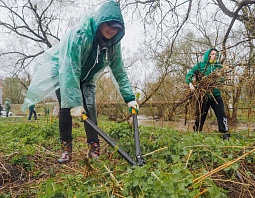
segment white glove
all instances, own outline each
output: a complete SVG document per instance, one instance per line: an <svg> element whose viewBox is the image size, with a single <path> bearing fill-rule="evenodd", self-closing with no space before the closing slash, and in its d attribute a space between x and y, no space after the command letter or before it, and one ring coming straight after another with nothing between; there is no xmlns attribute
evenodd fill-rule
<svg viewBox="0 0 255 198"><path fill-rule="evenodd" d="M83 106L79 106L71 108L70 112L71 114L71 116L77 117L81 117L82 115L82 113L86 113L86 112Z"/></svg>
<svg viewBox="0 0 255 198"><path fill-rule="evenodd" d="M136 101L132 101L128 103L129 111L132 112L132 108L136 110L137 114L139 110L139 106L137 102Z"/></svg>
<svg viewBox="0 0 255 198"><path fill-rule="evenodd" d="M191 91L194 91L195 89L194 85L190 82L189 85Z"/></svg>

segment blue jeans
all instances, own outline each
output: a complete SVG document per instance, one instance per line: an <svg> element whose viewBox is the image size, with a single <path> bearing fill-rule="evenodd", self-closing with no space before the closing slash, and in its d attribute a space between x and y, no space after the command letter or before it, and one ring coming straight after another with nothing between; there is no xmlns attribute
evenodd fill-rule
<svg viewBox="0 0 255 198"><path fill-rule="evenodd" d="M34 114L35 121L37 119L37 115L35 109L29 109L29 115L28 120L31 120L32 115Z"/></svg>

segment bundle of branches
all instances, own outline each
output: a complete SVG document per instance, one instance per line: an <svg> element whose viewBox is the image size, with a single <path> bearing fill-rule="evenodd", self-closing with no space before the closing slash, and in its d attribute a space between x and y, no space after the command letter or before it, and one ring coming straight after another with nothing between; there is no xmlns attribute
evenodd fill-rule
<svg viewBox="0 0 255 198"><path fill-rule="evenodd" d="M195 90L188 89L190 88L184 90L183 94L179 94L182 96L177 103L176 102L173 106L171 115L175 115L174 114L178 106L185 104L185 109L187 113L187 107L189 104L194 107L195 107L197 103L201 104L201 100L206 96L210 96L214 98L212 93L214 88L221 89L225 86L225 82L227 82L227 74L232 71L229 71L221 69L216 70L207 76L205 76L201 77L199 81L192 82L195 88ZM192 109L195 110L195 108Z"/></svg>

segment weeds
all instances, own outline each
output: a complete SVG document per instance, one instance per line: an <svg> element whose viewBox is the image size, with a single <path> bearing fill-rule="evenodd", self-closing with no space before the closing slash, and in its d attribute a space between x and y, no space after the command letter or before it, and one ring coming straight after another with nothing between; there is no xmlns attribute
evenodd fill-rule
<svg viewBox="0 0 255 198"><path fill-rule="evenodd" d="M73 149L75 153L73 161L66 165L60 165L55 163L60 150L57 120L49 124L46 120L42 119L33 122L29 122L22 119L11 118L0 120L1 125L0 154L0 197L99 197L184 197L221 197L251 197L255 192L255 169L253 165L255 160L254 149L254 136L248 138L245 131L233 134L230 142L223 141L218 133L199 133L181 132L168 128L160 128L140 126L140 139L142 152L147 163L141 167L132 167L103 141L101 145L103 154L96 160L84 161L87 151L86 139L83 127L79 122L74 121L74 142ZM119 124L111 122L100 122L99 127L113 139L133 157L135 150L134 146L133 133L128 124L123 123Z"/></svg>

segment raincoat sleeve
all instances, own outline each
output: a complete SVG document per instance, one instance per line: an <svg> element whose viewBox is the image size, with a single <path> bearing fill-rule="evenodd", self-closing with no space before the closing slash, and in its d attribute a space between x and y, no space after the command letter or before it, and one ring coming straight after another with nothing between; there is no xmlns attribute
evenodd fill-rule
<svg viewBox="0 0 255 198"><path fill-rule="evenodd" d="M194 75L195 71L198 70L198 64L197 64L187 73L186 78L186 82L188 85L191 81L192 82Z"/></svg>
<svg viewBox="0 0 255 198"><path fill-rule="evenodd" d="M81 64L82 56L81 56L83 48L82 46L86 45L86 38L82 38L81 34L74 31L68 35L62 44L60 48L59 57L59 82L61 98L61 108L70 108L78 106L82 106L82 94L80 88L80 81L81 69L82 65Z"/></svg>
<svg viewBox="0 0 255 198"><path fill-rule="evenodd" d="M124 66L122 58L121 49L120 43L114 47L112 57L110 57L110 62L109 66L111 69L111 71L117 83L118 87L117 87L119 90L126 104L127 103L135 100L135 98L127 73Z"/></svg>

